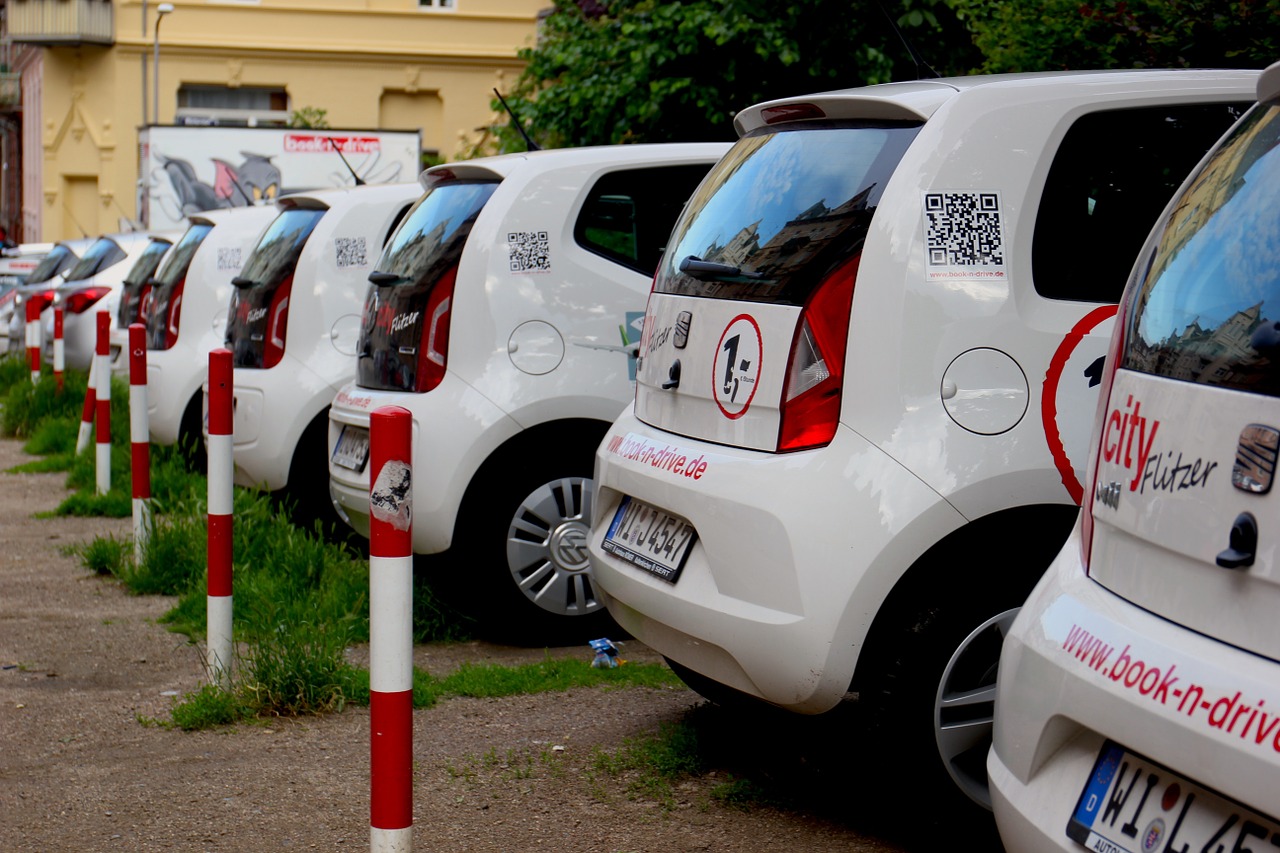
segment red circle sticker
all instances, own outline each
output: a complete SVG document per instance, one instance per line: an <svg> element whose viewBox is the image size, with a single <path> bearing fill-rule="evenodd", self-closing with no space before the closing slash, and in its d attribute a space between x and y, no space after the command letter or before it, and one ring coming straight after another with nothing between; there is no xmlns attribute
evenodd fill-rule
<svg viewBox="0 0 1280 853"><path fill-rule="evenodd" d="M1049 449L1064 486L1076 504L1082 504L1083 487L1076 473L1070 450L1080 458L1086 454L1091 431L1107 338L1096 339L1093 346L1079 347L1096 328L1116 314L1117 305L1104 305L1093 310L1080 319L1060 343L1046 372L1041 399L1042 422ZM1067 424L1059 424L1059 415L1067 415ZM1062 426L1069 434L1064 437Z"/></svg>
<svg viewBox="0 0 1280 853"><path fill-rule="evenodd" d="M713 396L722 413L729 419L738 419L746 413L757 389L762 355L762 336L758 325L751 315L741 314L732 319L721 335L714 360L712 380Z"/></svg>

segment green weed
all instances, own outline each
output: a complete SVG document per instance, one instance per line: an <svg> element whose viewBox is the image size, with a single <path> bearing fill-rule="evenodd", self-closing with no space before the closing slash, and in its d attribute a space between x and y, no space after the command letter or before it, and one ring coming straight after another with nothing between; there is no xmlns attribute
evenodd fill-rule
<svg viewBox="0 0 1280 853"><path fill-rule="evenodd" d="M680 723L676 724L663 724L655 734L627 738L620 749L612 752L597 749L592 758L591 766L594 771L614 777L627 776L627 791L633 796L643 796L659 803L666 809L673 809L676 805L674 782L703 772L704 766L699 747L697 730L691 725Z"/></svg>
<svg viewBox="0 0 1280 853"><path fill-rule="evenodd" d="M100 575L108 575L121 576L132 557L133 543L111 536L97 538L85 544L73 546L72 551L80 556L85 566Z"/></svg>
<svg viewBox="0 0 1280 853"><path fill-rule="evenodd" d="M171 710L172 725L187 731L206 729L238 722L253 716L254 710L245 700L239 691L223 689L216 685L206 683L194 692L185 694L181 701L176 702Z"/></svg>

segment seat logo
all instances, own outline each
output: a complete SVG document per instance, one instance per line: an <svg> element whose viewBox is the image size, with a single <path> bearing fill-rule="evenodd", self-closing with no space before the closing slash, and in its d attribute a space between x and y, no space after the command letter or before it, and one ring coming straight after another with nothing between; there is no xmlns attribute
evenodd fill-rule
<svg viewBox="0 0 1280 853"><path fill-rule="evenodd" d="M691 311L680 311L677 317L675 325L673 345L677 349L684 349L687 345L692 316Z"/></svg>
<svg viewBox="0 0 1280 853"><path fill-rule="evenodd" d="M1243 491L1258 494L1265 494L1270 490L1274 475L1280 443L1280 430L1260 424L1250 424L1243 429L1240 435L1231 479L1234 487Z"/></svg>
<svg viewBox="0 0 1280 853"><path fill-rule="evenodd" d="M1122 487L1119 482L1113 482L1104 484L1100 482L1096 485L1095 494L1095 500L1099 503L1112 509L1118 509Z"/></svg>

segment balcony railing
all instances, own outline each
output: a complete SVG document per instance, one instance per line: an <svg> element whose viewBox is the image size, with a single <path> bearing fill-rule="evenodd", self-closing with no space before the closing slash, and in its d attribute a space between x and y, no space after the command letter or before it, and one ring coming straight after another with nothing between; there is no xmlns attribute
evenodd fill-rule
<svg viewBox="0 0 1280 853"><path fill-rule="evenodd" d="M96 44L113 45L113 5L110 0L7 0L7 12L9 36L13 42L54 46L63 45Z"/></svg>

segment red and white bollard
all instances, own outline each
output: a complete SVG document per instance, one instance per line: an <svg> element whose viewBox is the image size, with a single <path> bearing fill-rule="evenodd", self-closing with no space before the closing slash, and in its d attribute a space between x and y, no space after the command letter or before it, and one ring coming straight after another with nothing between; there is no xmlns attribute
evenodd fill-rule
<svg viewBox="0 0 1280 853"><path fill-rule="evenodd" d="M65 355L64 328L64 309L57 305L54 309L53 333L53 370L57 391L62 392L64 385Z"/></svg>
<svg viewBox="0 0 1280 853"><path fill-rule="evenodd" d="M375 853L407 853L412 850L412 557L411 532L412 510L412 414L402 407L388 406L371 412L370 573L371 850Z"/></svg>
<svg viewBox="0 0 1280 853"><path fill-rule="evenodd" d="M77 457L88 448L92 434L94 414L96 403L96 379L98 370L96 354L91 360L88 380L77 439L75 453Z"/></svg>
<svg viewBox="0 0 1280 853"><path fill-rule="evenodd" d="M132 501L135 564L141 564L150 539L151 525L150 464L145 325L135 323L129 326L130 418Z"/></svg>
<svg viewBox="0 0 1280 853"><path fill-rule="evenodd" d="M232 353L224 347L210 352L208 374L209 402L207 456L208 547L207 606L207 663L212 681L225 684L231 669L233 649L232 564L233 518L233 376Z"/></svg>
<svg viewBox="0 0 1280 853"><path fill-rule="evenodd" d="M39 304L34 298L28 298L25 310L25 339L32 385L38 383L40 378L40 351Z"/></svg>
<svg viewBox="0 0 1280 853"><path fill-rule="evenodd" d="M109 363L109 330L110 318L107 311L98 311L96 318L97 323L96 354L95 359L97 372L95 400L96 410L96 479L97 493L101 495L106 494L110 489L111 472L110 415L110 387L111 373Z"/></svg>

